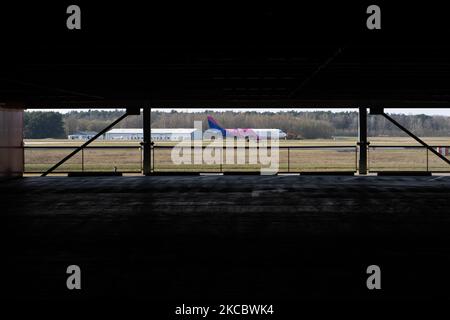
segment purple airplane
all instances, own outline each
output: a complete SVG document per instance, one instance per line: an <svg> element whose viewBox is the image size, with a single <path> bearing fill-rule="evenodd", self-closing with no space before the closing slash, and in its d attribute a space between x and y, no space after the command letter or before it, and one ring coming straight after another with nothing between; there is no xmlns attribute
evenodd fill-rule
<svg viewBox="0 0 450 320"><path fill-rule="evenodd" d="M207 116L209 128L212 129L219 130L222 134L223 137L230 137L251 138L255 138L259 141L259 138L264 136L268 138L274 138L277 134L279 138L286 138L287 134L279 129L262 129L244 128L240 128L226 129L219 125L215 119L211 116Z"/></svg>

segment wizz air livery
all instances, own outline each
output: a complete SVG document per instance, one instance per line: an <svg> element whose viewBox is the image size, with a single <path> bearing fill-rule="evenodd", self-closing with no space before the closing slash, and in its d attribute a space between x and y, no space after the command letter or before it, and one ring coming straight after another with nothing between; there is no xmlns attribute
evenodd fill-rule
<svg viewBox="0 0 450 320"><path fill-rule="evenodd" d="M210 129L219 130L222 134L223 137L227 137L252 138L258 139L262 137L271 138L286 138L287 134L279 129L263 129L243 128L239 128L227 129L220 126L216 120L212 116L208 116L208 124Z"/></svg>

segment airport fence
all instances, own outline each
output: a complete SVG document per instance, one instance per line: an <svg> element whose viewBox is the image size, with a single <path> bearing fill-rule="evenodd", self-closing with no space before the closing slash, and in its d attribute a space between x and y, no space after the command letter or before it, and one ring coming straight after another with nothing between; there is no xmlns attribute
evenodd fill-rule
<svg viewBox="0 0 450 320"><path fill-rule="evenodd" d="M358 145L309 145L307 146L279 146L279 160L278 171L282 173L323 172L329 171L358 172ZM228 162L225 147L214 147L213 154L218 151L220 163L211 164L195 162L195 157L200 157L199 153L203 154L208 146L203 146L199 149L191 145L190 162L179 164L173 163L172 154L173 146L155 145L151 149L151 172L246 172L259 171L270 166L257 163L251 163L248 150L255 147L244 147L234 146L235 152L232 163ZM72 158L55 170L55 173L83 172L96 171L115 171L125 173L141 173L143 169L143 153L142 146L117 145L113 146L89 146L82 150ZM423 171L441 173L450 172L450 166L436 156L423 146L399 145L369 145L368 150L368 168L370 172L397 171ZM59 146L24 146L24 161L25 173L36 174L44 172L75 149L75 146ZM245 152L244 161L237 161L238 152ZM450 146L433 146L433 148L446 148L450 149ZM269 147L268 158L271 156Z"/></svg>
<svg viewBox="0 0 450 320"><path fill-rule="evenodd" d="M153 172L179 172L188 171L215 172L219 173L230 172L245 172L259 171L263 168L269 168L272 164L262 164L259 158L255 164L250 155L250 150L254 151L259 148L255 146L233 146L234 152L231 161L228 156L226 147L217 147L203 146L199 147L191 146L182 148L190 149L190 156L185 158L189 164L174 164L172 160L172 153L173 147L169 146L156 146L152 147L152 165L151 167ZM311 171L347 171L356 172L358 164L358 148L354 145L343 145L339 146L278 146L278 171L282 173L291 173ZM204 152L212 152L214 157L218 151L219 163L209 164L203 163L196 163L195 159L201 159ZM268 147L267 152L269 160L272 155ZM238 161L238 152L242 152L240 159L244 161Z"/></svg>
<svg viewBox="0 0 450 320"><path fill-rule="evenodd" d="M87 146L74 156L55 170L54 173L86 172L91 171L114 171L126 173L138 173L142 172L142 150L140 146L131 146ZM76 146L24 146L24 163L25 173L42 173L76 149Z"/></svg>
<svg viewBox="0 0 450 320"><path fill-rule="evenodd" d="M383 145L368 146L368 168L370 172L397 171L421 171L439 173L450 173L450 166L441 159L431 152L425 146ZM450 146L443 145L439 146L433 145L431 147L436 150L446 150L443 155L450 159L448 152Z"/></svg>

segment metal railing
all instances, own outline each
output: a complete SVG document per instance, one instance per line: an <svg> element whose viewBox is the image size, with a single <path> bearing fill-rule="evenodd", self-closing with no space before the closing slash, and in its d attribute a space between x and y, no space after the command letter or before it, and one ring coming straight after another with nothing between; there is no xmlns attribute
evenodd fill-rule
<svg viewBox="0 0 450 320"><path fill-rule="evenodd" d="M125 173L138 173L142 172L142 150L141 146L126 146L88 146L84 148L75 156L53 172L56 173L82 172L95 171L117 171ZM55 163L77 148L79 146L24 146L24 173L30 174L43 173Z"/></svg>
<svg viewBox="0 0 450 320"><path fill-rule="evenodd" d="M450 172L450 166L441 159L432 153L429 149L424 146L398 145L368 145L368 168L370 172L397 171L422 171L438 173L446 173ZM450 148L450 146L442 145L431 145L431 147L435 149L442 148ZM448 154L446 157L449 158Z"/></svg>
<svg viewBox="0 0 450 320"><path fill-rule="evenodd" d="M327 145L311 145L309 146L279 146L279 173L292 173L324 171L358 172L358 145L341 145L337 146ZM93 171L117 171L125 173L141 173L143 169L143 153L142 146L89 146L80 151L75 157L57 169L54 173L84 172ZM370 172L397 171L423 171L441 173L450 172L450 166L433 154L425 146L397 145L368 145L368 168ZM174 146L154 145L151 148L151 172L233 172L259 171L264 166L247 163L247 156L245 163L235 164L227 164L224 158L226 147L201 146L202 153L207 148L221 150L222 161L217 164L205 164L177 165L173 163L170 155ZM44 172L62 158L74 150L78 146L24 146L24 161L25 173L35 174ZM243 149L247 153L247 149L259 147L241 146L234 146L234 150ZM450 146L431 146L435 148L450 148ZM196 146L190 146L191 150L195 150Z"/></svg>
<svg viewBox="0 0 450 320"><path fill-rule="evenodd" d="M354 145L341 145L337 146L327 145L322 146L316 145L312 146L279 146L279 173L297 173L309 171L331 171L354 172L358 171L358 146ZM219 173L237 171L255 171L265 167L264 165L250 164L247 162L239 164L228 164L224 158L226 146L213 147L209 146L183 146L182 148L191 149L191 157L193 159L196 148L201 148L201 153L207 148L209 149L220 150L221 161L219 163L209 164L173 164L170 154L174 146L163 146L153 145L151 149L152 155L151 172L157 172L184 171L215 172ZM232 148L237 152L240 150L246 150L259 148L256 146L233 146Z"/></svg>

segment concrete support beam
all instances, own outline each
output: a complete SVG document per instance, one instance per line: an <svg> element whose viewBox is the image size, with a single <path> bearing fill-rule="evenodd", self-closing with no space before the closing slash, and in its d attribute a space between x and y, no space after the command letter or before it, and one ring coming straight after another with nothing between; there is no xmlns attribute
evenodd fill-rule
<svg viewBox="0 0 450 320"><path fill-rule="evenodd" d="M23 108L22 108L0 103L0 178L7 177L19 177L23 176L24 166L23 131Z"/></svg>
<svg viewBox="0 0 450 320"><path fill-rule="evenodd" d="M367 132L367 109L365 108L359 108L359 139L358 143L359 147L359 174L363 175L367 174L367 153L368 149Z"/></svg>
<svg viewBox="0 0 450 320"><path fill-rule="evenodd" d="M151 173L151 108L149 107L144 107L143 112L143 145L143 174L146 175L150 175Z"/></svg>

